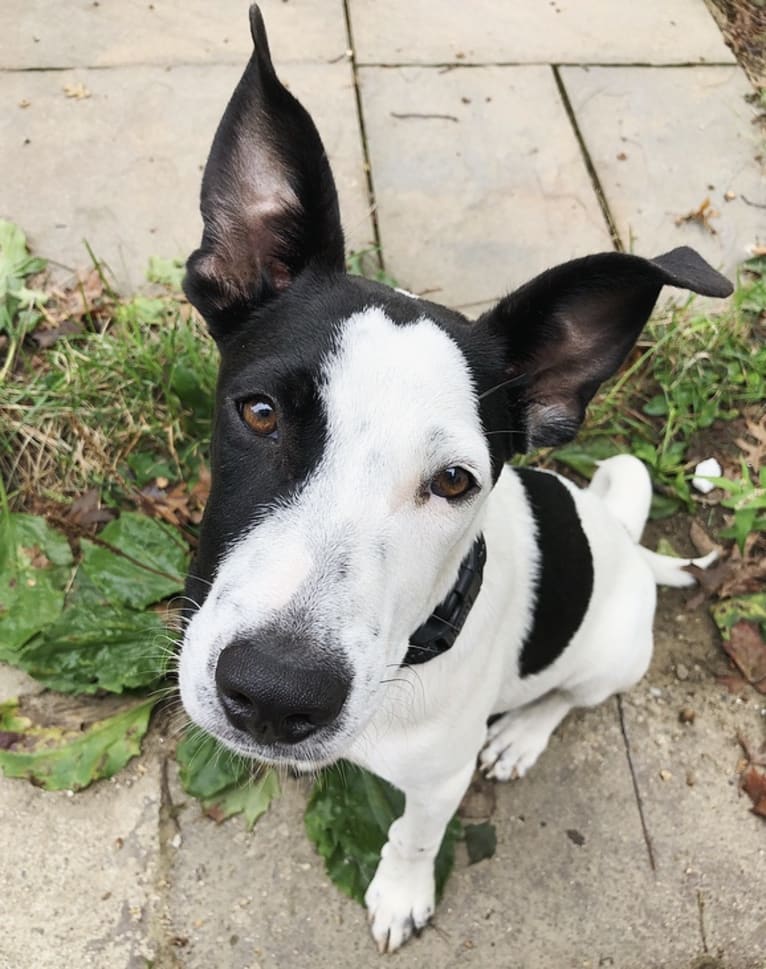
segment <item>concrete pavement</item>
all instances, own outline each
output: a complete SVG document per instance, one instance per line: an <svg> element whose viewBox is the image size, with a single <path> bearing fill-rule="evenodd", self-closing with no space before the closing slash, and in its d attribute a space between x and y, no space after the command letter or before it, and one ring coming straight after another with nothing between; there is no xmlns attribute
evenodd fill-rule
<svg viewBox="0 0 766 969"><path fill-rule="evenodd" d="M616 244L649 255L688 243L728 272L764 239L762 145L745 81L702 1L529 0L524 4L438 0L262 0L274 57L282 76L315 116L336 172L349 244L358 250L380 243L386 268L405 287L472 312L551 263ZM569 717L528 779L497 788L498 851L492 860L469 868L461 850L434 928L395 957L401 967L466 966L524 969L613 966L619 969L764 969L766 955L766 831L737 793L738 732L763 737L764 713L753 699L744 704L720 689L712 674L724 666L714 631L704 612L687 613L680 594L662 594L655 659L649 677L627 697ZM335 891L302 831L303 790L296 781L248 836L237 819L216 828L179 789L167 738L157 728L138 759L118 778L71 798L0 778L0 968L53 969L66 965L112 969L321 969L379 966L361 908ZM36 251L70 268L86 261L82 238L110 265L121 288L140 288L149 255L184 256L199 242L198 183L214 128L249 52L245 0L156 0L149 2L6 0L0 8L0 142L3 154L0 214L21 223ZM34 689L33 682L3 668L1 698ZM709 226L676 221L708 199L716 213ZM682 706L696 709L694 724L678 723Z"/></svg>

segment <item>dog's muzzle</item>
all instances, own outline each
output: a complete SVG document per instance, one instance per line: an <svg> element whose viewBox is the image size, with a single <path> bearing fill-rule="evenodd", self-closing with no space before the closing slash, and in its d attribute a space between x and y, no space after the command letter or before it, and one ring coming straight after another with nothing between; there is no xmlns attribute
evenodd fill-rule
<svg viewBox="0 0 766 969"><path fill-rule="evenodd" d="M351 685L351 678L341 664L307 664L304 655L297 659L295 649L284 650L273 642L258 638L235 640L223 649L218 659L215 676L218 695L227 719L236 728L246 733L259 744L266 745L275 743L296 744L334 722L341 712Z"/></svg>

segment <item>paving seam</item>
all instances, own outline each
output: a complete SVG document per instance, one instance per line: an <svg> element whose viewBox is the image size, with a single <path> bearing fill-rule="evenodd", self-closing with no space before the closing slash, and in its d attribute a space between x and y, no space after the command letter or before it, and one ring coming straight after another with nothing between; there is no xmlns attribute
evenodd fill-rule
<svg viewBox="0 0 766 969"><path fill-rule="evenodd" d="M172 891L172 872L174 856L171 841L180 835L180 828L176 813L176 807L171 798L168 772L169 768L169 756L162 756L160 767L160 802L158 828L158 852L156 872L153 887L157 901L151 927L151 935L155 948L155 957L151 965L159 969L183 969L177 950L180 941L173 937L170 910L170 899Z"/></svg>
<svg viewBox="0 0 766 969"><path fill-rule="evenodd" d="M559 69L561 65L550 65L559 94L574 134L579 146L584 163L604 219L611 237L614 248L620 252L624 252L625 248L617 228L616 222L612 214L602 185L594 163L591 158L582 132L577 121L576 115L570 100Z"/></svg>
<svg viewBox="0 0 766 969"><path fill-rule="evenodd" d="M378 221L376 200L371 156L369 150L358 71L353 35L350 6L350 0L343 0L343 6L349 54L351 66L359 129L360 133L367 189L369 212L372 224L374 242L376 250L375 257L381 271L385 271L385 264L382 243Z"/></svg>
<svg viewBox="0 0 766 969"><path fill-rule="evenodd" d="M624 743L627 761L632 781L635 798L644 839L648 854L649 862L652 872L656 874L656 866L652 842L643 808L642 800L631 752L630 743L627 730L622 699L622 694L616 696L621 731Z"/></svg>
<svg viewBox="0 0 766 969"><path fill-rule="evenodd" d="M466 61L461 59L460 61L403 61L399 62L389 61L382 62L366 61L356 61L357 68L382 68L386 69L411 68L468 69L486 67L550 67L552 62L547 60L519 61ZM588 59L573 61L556 61L556 67L585 67L626 68L635 67L668 70L707 67L722 67L735 68L739 66L736 62L704 61L655 63L631 61L603 62Z"/></svg>

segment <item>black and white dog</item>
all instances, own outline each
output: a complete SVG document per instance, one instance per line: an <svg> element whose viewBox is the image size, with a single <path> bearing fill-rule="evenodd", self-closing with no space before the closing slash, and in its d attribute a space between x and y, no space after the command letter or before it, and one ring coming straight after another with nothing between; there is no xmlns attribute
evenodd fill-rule
<svg viewBox="0 0 766 969"><path fill-rule="evenodd" d="M186 627L180 660L180 694L191 718L228 747L248 757L310 770L344 757L387 779L406 793L406 811L393 825L365 901L380 951L393 951L426 924L434 909L433 863L441 838L471 778L477 760L500 781L524 774L542 753L553 730L573 706L592 705L637 683L650 662L656 584L690 585L686 561L659 556L638 545L650 505L650 480L642 464L628 455L603 462L586 491L551 473L513 470L505 464L515 453L572 439L598 386L621 366L666 283L712 296L728 296L731 285L687 247L651 260L612 252L581 258L546 271L473 322L444 307L345 273L343 238L333 177L310 116L276 78L259 10L250 11L255 51L219 125L202 182L203 239L188 261L185 292L205 318L221 352L212 453L212 488L188 593L198 607Z"/></svg>

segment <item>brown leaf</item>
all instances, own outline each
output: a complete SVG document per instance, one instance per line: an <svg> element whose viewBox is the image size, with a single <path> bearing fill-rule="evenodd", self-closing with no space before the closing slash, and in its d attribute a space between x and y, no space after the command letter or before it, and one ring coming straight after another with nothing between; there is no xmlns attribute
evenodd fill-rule
<svg viewBox="0 0 766 969"><path fill-rule="evenodd" d="M741 694L748 690L750 685L739 673L727 673L725 674L720 674L715 677L717 683L731 694Z"/></svg>
<svg viewBox="0 0 766 969"><path fill-rule="evenodd" d="M735 442L744 454L748 464L757 474L766 461L766 410L758 420L745 417L746 435L753 440L749 441L744 438L736 438Z"/></svg>
<svg viewBox="0 0 766 969"><path fill-rule="evenodd" d="M219 804L211 804L203 811L204 815L210 818L217 823L220 824L226 819L227 815Z"/></svg>
<svg viewBox="0 0 766 969"><path fill-rule="evenodd" d="M762 591L766 574L766 557L748 557L741 559L731 558L732 569L730 575L722 582L717 592L718 597L722 599L741 595L745 595Z"/></svg>
<svg viewBox="0 0 766 969"><path fill-rule="evenodd" d="M684 223L697 223L700 227L705 229L713 235L717 235L717 230L711 225L709 220L714 217L718 217L720 213L712 207L709 195L703 201L698 208L676 218L674 223L678 226Z"/></svg>
<svg viewBox="0 0 766 969"><path fill-rule="evenodd" d="M20 741L24 739L25 734L7 731L0 731L0 750L10 750Z"/></svg>
<svg viewBox="0 0 766 969"><path fill-rule="evenodd" d="M146 514L160 519L174 526L182 526L190 523L197 524L201 521L205 502L209 489L209 475L207 481L201 487L199 483L189 493L186 483L178 483L167 491L157 485L161 479L156 479L155 483L142 489L139 500L139 505Z"/></svg>
<svg viewBox="0 0 766 969"><path fill-rule="evenodd" d="M702 569L693 564L686 567L686 571L693 575L697 582L701 591L701 595L695 597L689 605L698 606L700 602L717 595L722 585L732 577L732 566L730 560L723 560L707 569Z"/></svg>
<svg viewBox="0 0 766 969"><path fill-rule="evenodd" d="M731 627L729 640L723 642L723 648L743 675L759 692L766 693L766 644L762 638L758 624L747 620L741 619Z"/></svg>
<svg viewBox="0 0 766 969"><path fill-rule="evenodd" d="M742 775L741 780L741 788L750 798L753 804L752 811L762 817L766 818L766 772L758 769L754 766L750 766Z"/></svg>
<svg viewBox="0 0 766 969"><path fill-rule="evenodd" d="M694 519L691 523L689 531L690 539L696 550L699 555L703 556L715 549L721 555L723 551L722 546L718 545L709 535L697 519Z"/></svg>
<svg viewBox="0 0 766 969"><path fill-rule="evenodd" d="M100 494L98 488L91 488L74 500L67 514L67 518L74 523L84 527L111 521L115 516L113 512L100 506Z"/></svg>
<svg viewBox="0 0 766 969"><path fill-rule="evenodd" d="M83 327L80 322L67 319L63 321L60 325L51 327L42 326L37 328L34 332L31 337L35 344L41 349L47 349L53 345L62 337L82 332Z"/></svg>

